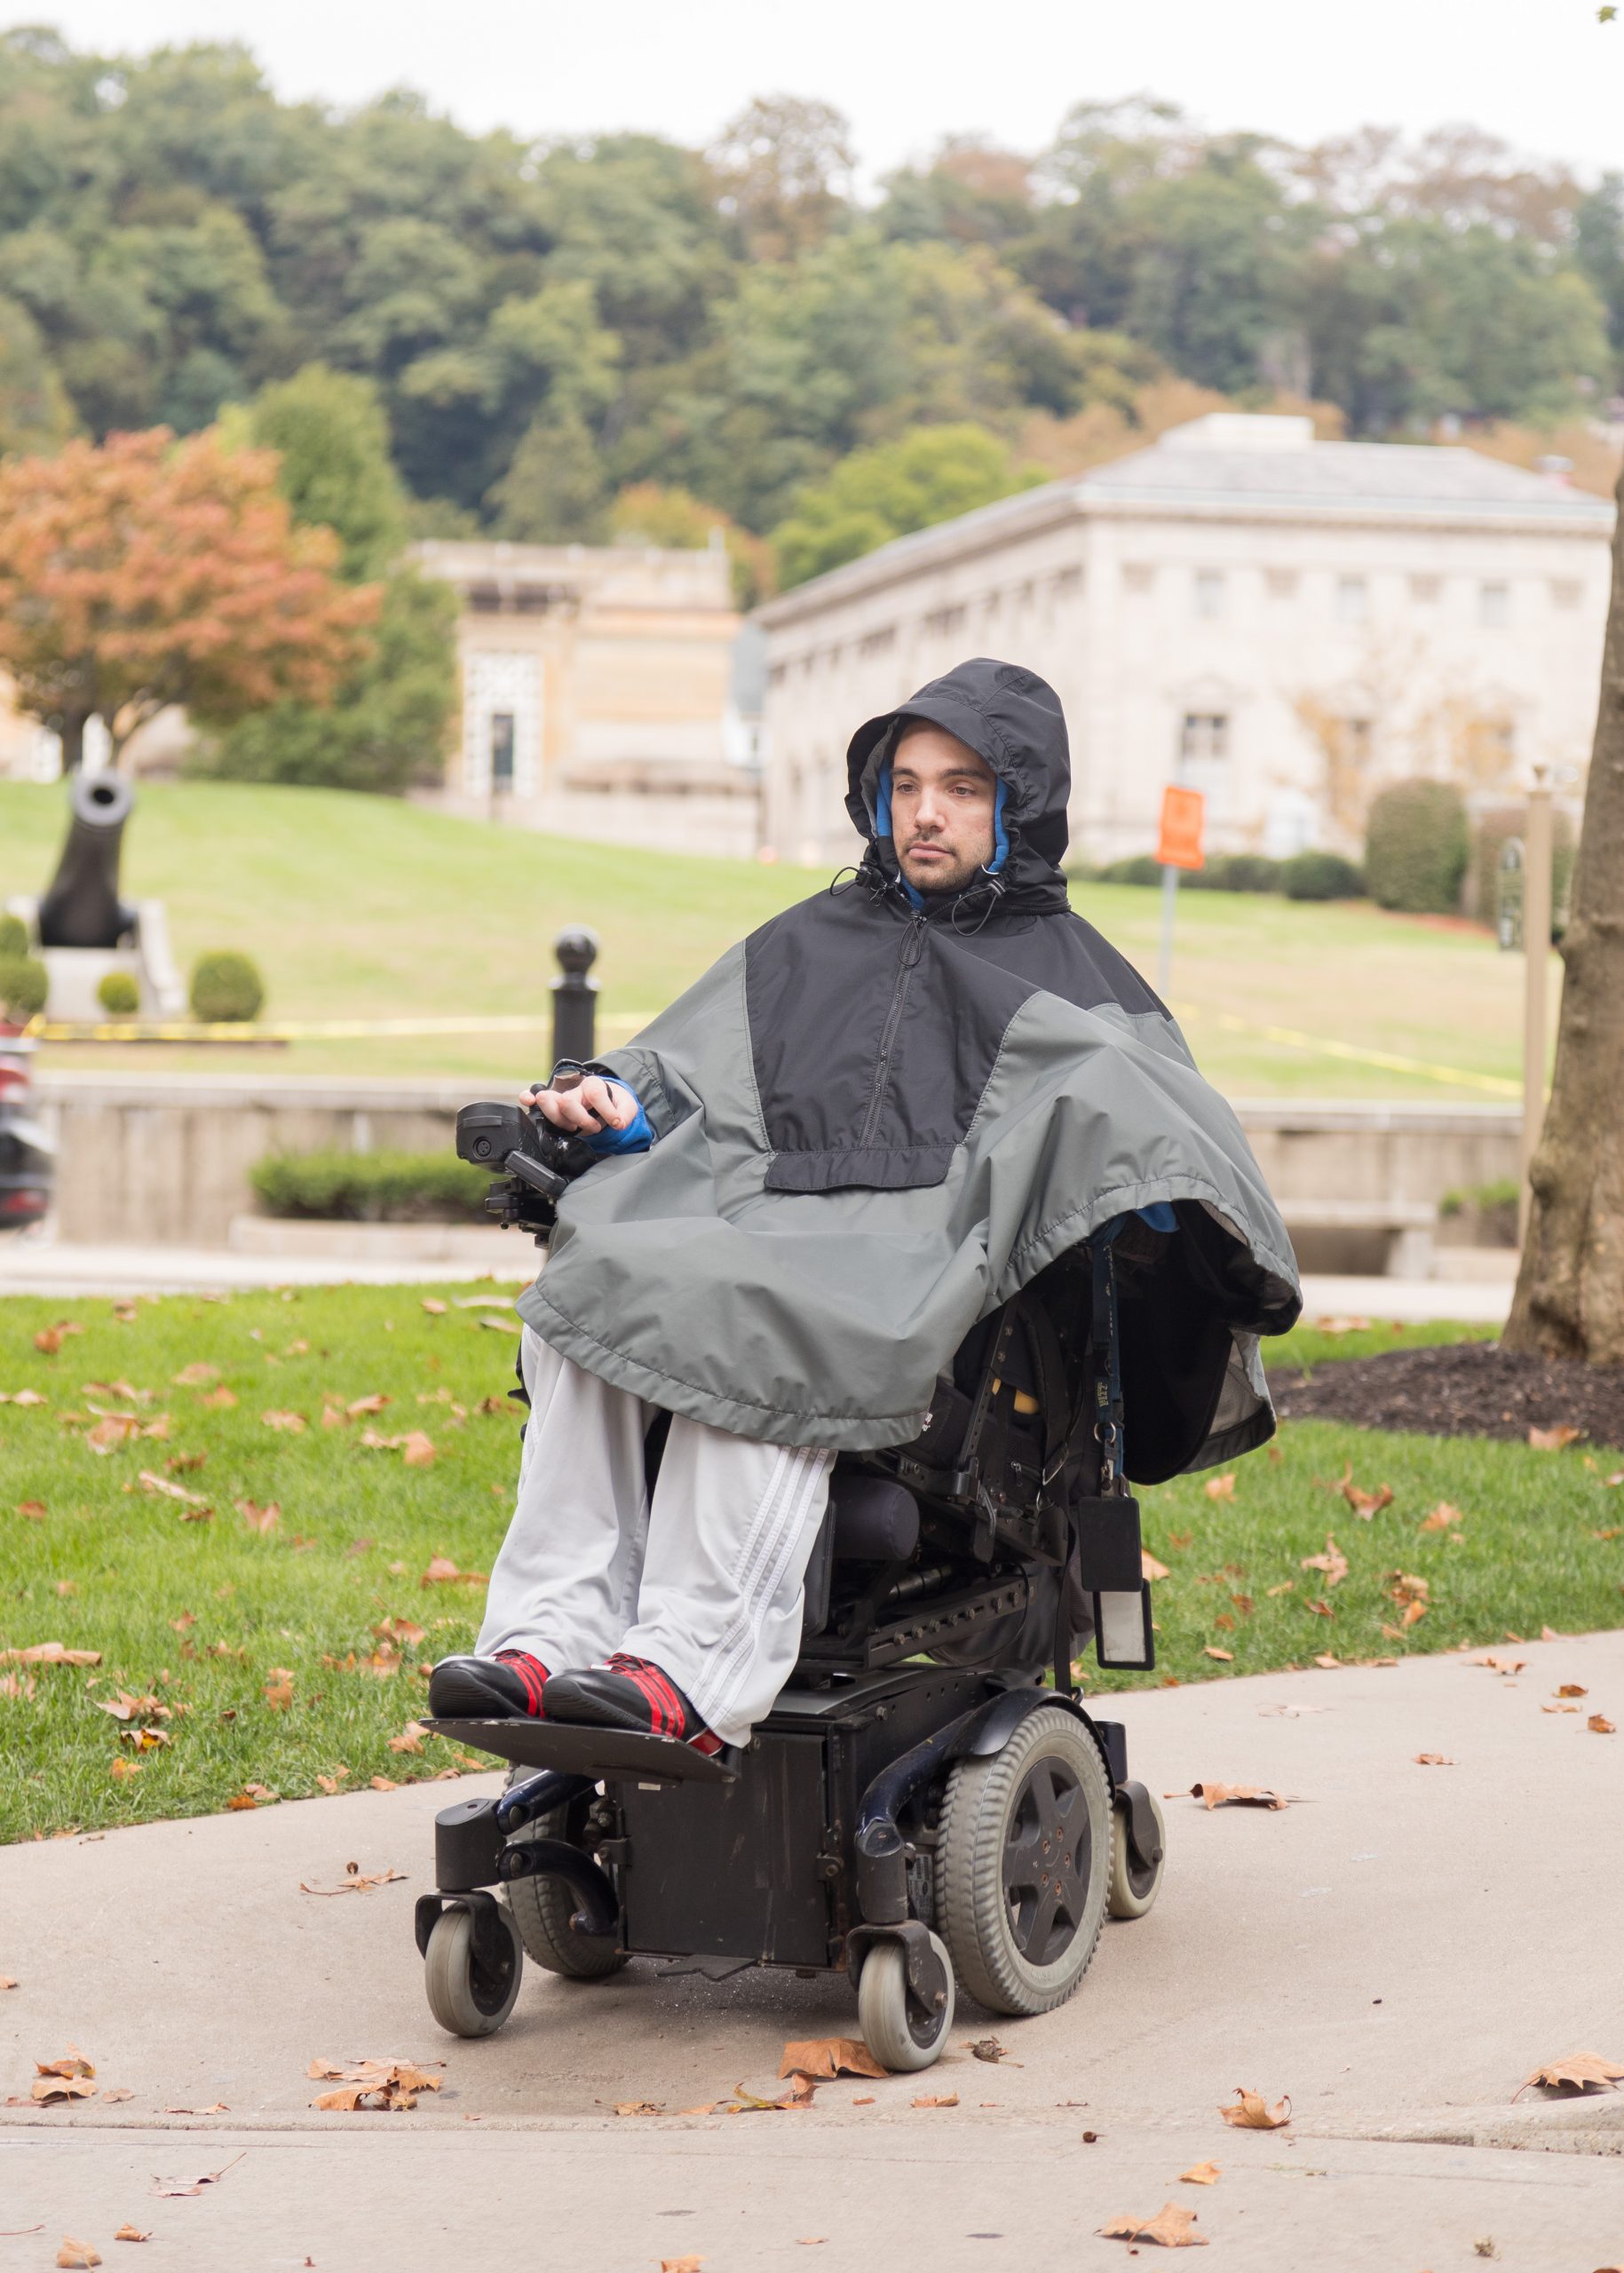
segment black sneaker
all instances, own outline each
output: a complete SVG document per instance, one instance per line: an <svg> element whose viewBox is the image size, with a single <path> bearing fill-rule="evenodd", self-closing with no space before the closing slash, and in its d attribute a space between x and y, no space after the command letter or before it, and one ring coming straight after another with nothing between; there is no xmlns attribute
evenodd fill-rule
<svg viewBox="0 0 1624 2273"><path fill-rule="evenodd" d="M548 1689L548 1711L553 1720L663 1736L685 1742L701 1754L711 1756L722 1750L721 1741L705 1724L687 1699L659 1667L647 1660L618 1652L606 1667L565 1672L551 1677Z"/></svg>
<svg viewBox="0 0 1624 2273"><path fill-rule="evenodd" d="M429 1683L429 1710L432 1717L450 1719L543 1718L543 1693L549 1676L544 1665L526 1651L505 1651L490 1659L471 1655L450 1657L435 1666Z"/></svg>

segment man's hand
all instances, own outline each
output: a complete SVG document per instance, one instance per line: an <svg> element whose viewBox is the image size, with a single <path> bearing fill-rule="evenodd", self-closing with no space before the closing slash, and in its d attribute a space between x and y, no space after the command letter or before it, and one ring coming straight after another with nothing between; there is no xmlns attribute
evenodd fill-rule
<svg viewBox="0 0 1624 2273"><path fill-rule="evenodd" d="M535 1107L554 1127L590 1136L606 1129L622 1129L631 1124L638 1110L637 1098L627 1087L590 1074L569 1089L528 1087L519 1094L520 1105Z"/></svg>

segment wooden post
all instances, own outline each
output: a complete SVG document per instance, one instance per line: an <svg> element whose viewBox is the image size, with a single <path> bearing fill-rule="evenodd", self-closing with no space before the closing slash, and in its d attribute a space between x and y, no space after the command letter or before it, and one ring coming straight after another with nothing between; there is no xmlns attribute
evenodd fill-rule
<svg viewBox="0 0 1624 2273"><path fill-rule="evenodd" d="M1552 798L1543 767L1536 767L1529 798L1525 839L1523 923L1525 970L1524 1040L1524 1104L1519 1202L1519 1238L1525 1237L1531 1200L1529 1170L1540 1140L1545 1109L1548 1051L1548 985L1552 912Z"/></svg>

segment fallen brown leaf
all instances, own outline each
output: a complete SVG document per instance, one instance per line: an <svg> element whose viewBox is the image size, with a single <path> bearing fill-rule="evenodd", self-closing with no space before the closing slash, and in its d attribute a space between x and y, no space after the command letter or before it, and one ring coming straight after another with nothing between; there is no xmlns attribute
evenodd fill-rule
<svg viewBox="0 0 1624 2273"><path fill-rule="evenodd" d="M1585 1685L1571 1683L1559 1685L1554 1695L1562 1698L1582 1698L1588 1694L1588 1690Z"/></svg>
<svg viewBox="0 0 1624 2273"><path fill-rule="evenodd" d="M1224 1662L1232 1662L1233 1652L1214 1645L1207 1645L1204 1651L1205 1655L1213 1659Z"/></svg>
<svg viewBox="0 0 1624 2273"><path fill-rule="evenodd" d="M445 1302L436 1298L430 1297L422 1299L421 1307L424 1312L433 1316L440 1316L447 1314L448 1306Z"/></svg>
<svg viewBox="0 0 1624 2273"><path fill-rule="evenodd" d="M45 1355L54 1355L59 1351L65 1339L73 1335L82 1334L84 1330L83 1325L75 1321L60 1321L55 1325L40 1329L33 1337L35 1348Z"/></svg>
<svg viewBox="0 0 1624 2273"><path fill-rule="evenodd" d="M971 2041L967 2047L972 2057L987 2063L999 2063L1010 2058L1008 2051L997 2039L990 2037ZM1016 2067L1024 2066L1020 2062L1010 2062Z"/></svg>
<svg viewBox="0 0 1624 2273"><path fill-rule="evenodd" d="M314 2107L354 2110L368 2108L383 2111L408 2110L416 2105L416 2095L424 2090L440 2091L443 2078L419 2065L401 2060L364 2060L345 2064L318 2058L308 2063L307 2073L313 2079L337 2081L345 2088L319 2095L311 2103ZM432 2067L442 2068L444 2063L433 2063Z"/></svg>
<svg viewBox="0 0 1624 2273"><path fill-rule="evenodd" d="M115 2087L103 2089L99 2095L101 2103L115 2103L129 2102L134 2098L134 2092L127 2087Z"/></svg>
<svg viewBox="0 0 1624 2273"><path fill-rule="evenodd" d="M54 2262L58 2268L95 2268L103 2262L99 2252L90 2244L65 2236L59 2246Z"/></svg>
<svg viewBox="0 0 1624 2273"><path fill-rule="evenodd" d="M949 2094L917 2096L910 2103L915 2109L929 2109L955 2107L960 2104L959 2095L956 2091Z"/></svg>
<svg viewBox="0 0 1624 2273"><path fill-rule="evenodd" d="M216 2103L206 2105L167 2105L160 2111L165 2114L199 2116L231 2111L225 2103Z"/></svg>
<svg viewBox="0 0 1624 2273"><path fill-rule="evenodd" d="M415 1430L408 1433L401 1441L403 1464L411 1467L425 1467L432 1464L436 1457L436 1449L431 1437L424 1431Z"/></svg>
<svg viewBox="0 0 1624 2273"><path fill-rule="evenodd" d="M1270 2130L1283 2126L1290 2121L1291 2103L1288 2095L1285 2096L1271 2109L1267 2105L1264 2095L1255 2090L1236 2086L1237 2104L1220 2106L1219 2111L1225 2122L1235 2127Z"/></svg>
<svg viewBox="0 0 1624 2273"><path fill-rule="evenodd" d="M264 1411L261 1416L263 1424L273 1430L290 1433L303 1433L308 1425L304 1415L295 1411L278 1409Z"/></svg>
<svg viewBox="0 0 1624 2273"><path fill-rule="evenodd" d="M273 1680L265 1685L264 1695L266 1707L273 1711L289 1710L293 1702L293 1682L290 1674Z"/></svg>
<svg viewBox="0 0 1624 2273"><path fill-rule="evenodd" d="M1142 1548L1142 1577L1146 1580L1158 1580L1170 1576L1169 1567L1161 1563L1147 1549Z"/></svg>
<svg viewBox="0 0 1624 2273"><path fill-rule="evenodd" d="M1503 1677L1512 1676L1523 1670L1527 1661L1502 1659L1493 1655L1486 1655L1481 1659L1468 1660L1472 1665L1493 1671Z"/></svg>
<svg viewBox="0 0 1624 2273"><path fill-rule="evenodd" d="M388 1738L388 1748L398 1754L421 1754L423 1746L423 1739L429 1732L419 1722L413 1720L408 1723L400 1733Z"/></svg>
<svg viewBox="0 0 1624 2273"><path fill-rule="evenodd" d="M366 1892L387 1883L403 1881L407 1875L391 1867L371 1873L361 1873L358 1863L352 1861L345 1864L345 1877L338 1885L332 1887L314 1886L300 1881L299 1890L309 1895L325 1897L341 1895L351 1891Z"/></svg>
<svg viewBox="0 0 1624 2273"><path fill-rule="evenodd" d="M0 1975L0 1992L14 1989L20 1984L15 1977L4 1975Z"/></svg>
<svg viewBox="0 0 1624 2273"><path fill-rule="evenodd" d="M1585 1432L1578 1428L1568 1424L1557 1423L1548 1427L1530 1426L1527 1434L1527 1441L1531 1448L1558 1451L1580 1438Z"/></svg>
<svg viewBox="0 0 1624 2273"><path fill-rule="evenodd" d="M149 1469L139 1470L139 1481L143 1491L162 1495L190 1507L203 1509L207 1507L206 1498Z"/></svg>
<svg viewBox="0 0 1624 2273"><path fill-rule="evenodd" d="M1170 2201L1154 2217L1146 2219L1126 2214L1113 2219L1098 2229L1102 2237L1118 2238L1135 2243L1146 2241L1163 2246L1178 2247L1207 2245L1208 2237L1192 2232L1196 2214Z"/></svg>
<svg viewBox="0 0 1624 2273"><path fill-rule="evenodd" d="M1392 1503L1395 1496L1391 1488L1383 1483L1374 1494L1364 1490L1352 1482L1351 1468L1340 1485L1342 1495L1358 1517L1367 1521Z"/></svg>
<svg viewBox="0 0 1624 2273"><path fill-rule="evenodd" d="M842 2073L867 2078L884 2079L889 2071L874 2058L861 2040L841 2037L788 2041L785 2046L778 2076L782 2079L799 2074L816 2079L834 2079Z"/></svg>
<svg viewBox="0 0 1624 2273"><path fill-rule="evenodd" d="M205 1362L199 1361L189 1364L171 1377L173 1385L186 1387L201 1386L219 1380L219 1369Z"/></svg>
<svg viewBox="0 0 1624 2273"><path fill-rule="evenodd" d="M1453 1766L1458 1764L1454 1760L1438 1754L1423 1752L1414 1756L1414 1763L1430 1766Z"/></svg>
<svg viewBox="0 0 1624 2273"><path fill-rule="evenodd" d="M701 2255L689 2253L678 2258L662 2259L661 2262L661 2273L700 2273L706 2261Z"/></svg>
<svg viewBox="0 0 1624 2273"><path fill-rule="evenodd" d="M1463 1521L1463 1512L1446 1501L1442 1501L1422 1521L1421 1529L1425 1532L1440 1532Z"/></svg>
<svg viewBox="0 0 1624 2273"><path fill-rule="evenodd" d="M1188 1795L1200 1799L1208 1811L1221 1805L1248 1805L1273 1810L1284 1810L1289 1803L1277 1793L1266 1787L1240 1786L1208 1781L1195 1783L1189 1789ZM1167 1797L1185 1796L1184 1793L1166 1793Z"/></svg>
<svg viewBox="0 0 1624 2273"><path fill-rule="evenodd" d="M1588 1731L1602 1734L1616 1733L1615 1724L1599 1713L1593 1713L1588 1717L1586 1724Z"/></svg>
<svg viewBox="0 0 1624 2273"><path fill-rule="evenodd" d="M117 1756L109 1763L109 1774L116 1779L128 1779L141 1773L141 1764L138 1762Z"/></svg>
<svg viewBox="0 0 1624 2273"><path fill-rule="evenodd" d="M1234 1499L1237 1477L1233 1471L1208 1479L1204 1485L1205 1495L1213 1501Z"/></svg>
<svg viewBox="0 0 1624 2273"><path fill-rule="evenodd" d="M145 2243L152 2238L151 2231L139 2229L132 2223L128 2222L115 2230L114 2240L132 2243Z"/></svg>
<svg viewBox="0 0 1624 2273"><path fill-rule="evenodd" d="M1594 2053L1581 2052L1540 2065L1525 2079L1516 2095L1533 2087L1580 2093L1588 2090L1610 2088L1624 2078L1624 2067Z"/></svg>
<svg viewBox="0 0 1624 2273"><path fill-rule="evenodd" d="M1199 2162L1179 2174L1179 2182L1209 2185L1216 2183L1221 2175L1221 2167L1209 2160Z"/></svg>
<svg viewBox="0 0 1624 2273"><path fill-rule="evenodd" d="M330 1774L318 1774L316 1780L321 1789L329 1795L335 1795L350 1773L346 1766L341 1766Z"/></svg>
<svg viewBox="0 0 1624 2273"><path fill-rule="evenodd" d="M1327 1587L1334 1588L1346 1577L1350 1567L1346 1556L1337 1546L1333 1536L1327 1532L1324 1554L1303 1558L1300 1568L1319 1571L1326 1575Z"/></svg>
<svg viewBox="0 0 1624 2273"><path fill-rule="evenodd" d="M1271 1597L1279 1596L1295 1590L1295 1581L1286 1580L1270 1588L1266 1591Z"/></svg>
<svg viewBox="0 0 1624 2273"><path fill-rule="evenodd" d="M239 1401L235 1394L224 1383L200 1401L203 1409L221 1411L235 1408Z"/></svg>
<svg viewBox="0 0 1624 2273"><path fill-rule="evenodd" d="M45 1504L36 1500L28 1499L16 1504L16 1513L28 1520L38 1521L45 1519L48 1511Z"/></svg>
<svg viewBox="0 0 1624 2273"><path fill-rule="evenodd" d="M262 1506L250 1497L234 1501L234 1505L250 1531L265 1536L278 1528L281 1517L280 1504L274 1501Z"/></svg>
<svg viewBox="0 0 1624 2273"><path fill-rule="evenodd" d="M617 2117L643 2117L656 2116L661 2112L661 2105L653 2102L639 2100L615 2103L612 2111Z"/></svg>
<svg viewBox="0 0 1624 2273"><path fill-rule="evenodd" d="M191 2174L155 2178L153 2182L153 2193L162 2199L201 2195L207 2187L218 2183L242 2157L241 2153L218 2170Z"/></svg>
<svg viewBox="0 0 1624 2273"><path fill-rule="evenodd" d="M401 1788L397 1781L381 1775L375 1775L369 1780L369 1788L375 1791L383 1792L393 1791Z"/></svg>

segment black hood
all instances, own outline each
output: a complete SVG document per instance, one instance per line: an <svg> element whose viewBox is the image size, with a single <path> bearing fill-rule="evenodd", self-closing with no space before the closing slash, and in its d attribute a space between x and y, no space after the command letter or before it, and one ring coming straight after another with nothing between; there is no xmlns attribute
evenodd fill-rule
<svg viewBox="0 0 1624 2273"><path fill-rule="evenodd" d="M988 658L975 658L928 684L898 709L864 723L849 743L846 810L867 845L860 869L866 879L886 889L899 884L892 840L875 834L878 782L902 721L922 720L942 728L973 749L1007 787L1003 821L1010 852L999 877L966 886L960 902L988 900L1012 912L1052 913L1068 906L1061 865L1068 843L1067 812L1071 779L1067 733L1059 699L1045 680L1026 668Z"/></svg>

